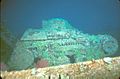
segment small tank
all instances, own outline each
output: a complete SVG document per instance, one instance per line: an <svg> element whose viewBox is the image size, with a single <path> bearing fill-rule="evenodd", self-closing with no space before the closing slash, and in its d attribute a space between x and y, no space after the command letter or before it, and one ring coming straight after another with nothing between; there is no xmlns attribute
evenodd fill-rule
<svg viewBox="0 0 120 79"><path fill-rule="evenodd" d="M8 63L10 69L15 70L13 69L18 70L25 69L34 67L36 63L36 59L40 59L37 61L42 61L42 62L38 63L41 64L43 63L43 60L48 62L47 65L48 66L53 66L65 64L74 63L85 61L102 58L106 56L109 56L113 54L117 51L118 47L118 43L116 39L110 35L104 34L106 35L91 35L83 32L75 28L71 25L65 20L60 18L54 18L52 19L43 21L42 26L42 28L38 29L29 29L25 31L25 32L21 38L16 44L16 47L15 47L10 59Z"/></svg>

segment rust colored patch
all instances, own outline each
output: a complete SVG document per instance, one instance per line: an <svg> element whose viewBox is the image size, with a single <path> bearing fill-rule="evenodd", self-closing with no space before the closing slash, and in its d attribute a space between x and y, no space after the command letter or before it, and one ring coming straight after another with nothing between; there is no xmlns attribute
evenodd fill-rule
<svg viewBox="0 0 120 79"><path fill-rule="evenodd" d="M43 59L39 60L38 60L36 64L36 68L41 68L48 67L48 61Z"/></svg>

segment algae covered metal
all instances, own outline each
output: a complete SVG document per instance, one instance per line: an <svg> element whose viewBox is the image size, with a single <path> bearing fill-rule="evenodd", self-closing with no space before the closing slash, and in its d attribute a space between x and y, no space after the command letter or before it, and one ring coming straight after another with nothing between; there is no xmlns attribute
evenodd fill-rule
<svg viewBox="0 0 120 79"><path fill-rule="evenodd" d="M118 45L117 40L110 35L91 35L83 32L75 28L71 25L65 20L60 18L55 18L45 21L43 21L42 26L42 28L38 29L29 29L25 32L21 38L17 43L15 48L11 56L11 58L7 65L9 65L11 69L24 69L34 67L35 59L39 58L41 59L45 59L43 60L48 61L48 66L62 65L63 64L74 63L82 61L92 60L93 59L98 59L107 56L111 55L117 51L118 47Z"/></svg>

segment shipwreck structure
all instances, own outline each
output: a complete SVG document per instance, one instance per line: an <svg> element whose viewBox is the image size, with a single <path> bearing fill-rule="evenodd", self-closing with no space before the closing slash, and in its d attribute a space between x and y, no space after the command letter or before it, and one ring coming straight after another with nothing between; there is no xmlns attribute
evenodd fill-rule
<svg viewBox="0 0 120 79"><path fill-rule="evenodd" d="M11 70L19 70L24 69L33 68L35 63L36 59L42 60L42 63L46 62L48 64L43 66L55 66L72 63L75 63L83 61L99 59L112 54L116 52L118 48L118 45L117 40L110 35L91 35L83 32L75 28L71 25L65 20L60 18L55 18L45 21L43 21L42 26L42 28L38 29L27 29L21 38L16 44L16 46L14 50L8 63L9 66Z"/></svg>
<svg viewBox="0 0 120 79"><path fill-rule="evenodd" d="M120 57L115 57L113 58L105 58L97 60L88 61L82 62L71 64L55 66L43 68L39 68L35 69L36 68L31 69L16 71L9 71L11 72L6 71L2 71L1 74L2 79L120 79ZM109 61L107 60L110 59Z"/></svg>

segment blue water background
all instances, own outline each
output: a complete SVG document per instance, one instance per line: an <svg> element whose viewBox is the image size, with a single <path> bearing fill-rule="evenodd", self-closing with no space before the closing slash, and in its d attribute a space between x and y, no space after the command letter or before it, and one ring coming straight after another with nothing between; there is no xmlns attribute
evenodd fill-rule
<svg viewBox="0 0 120 79"><path fill-rule="evenodd" d="M19 39L28 28L40 28L42 24L42 20L44 20L58 17L63 18L69 21L74 27L79 29L85 33L94 34L110 34L118 40L120 47L120 1L118 0L2 0L1 3L1 22L5 24L5 25L12 33L14 35ZM116 54L114 55L120 55L120 49L119 49Z"/></svg>

